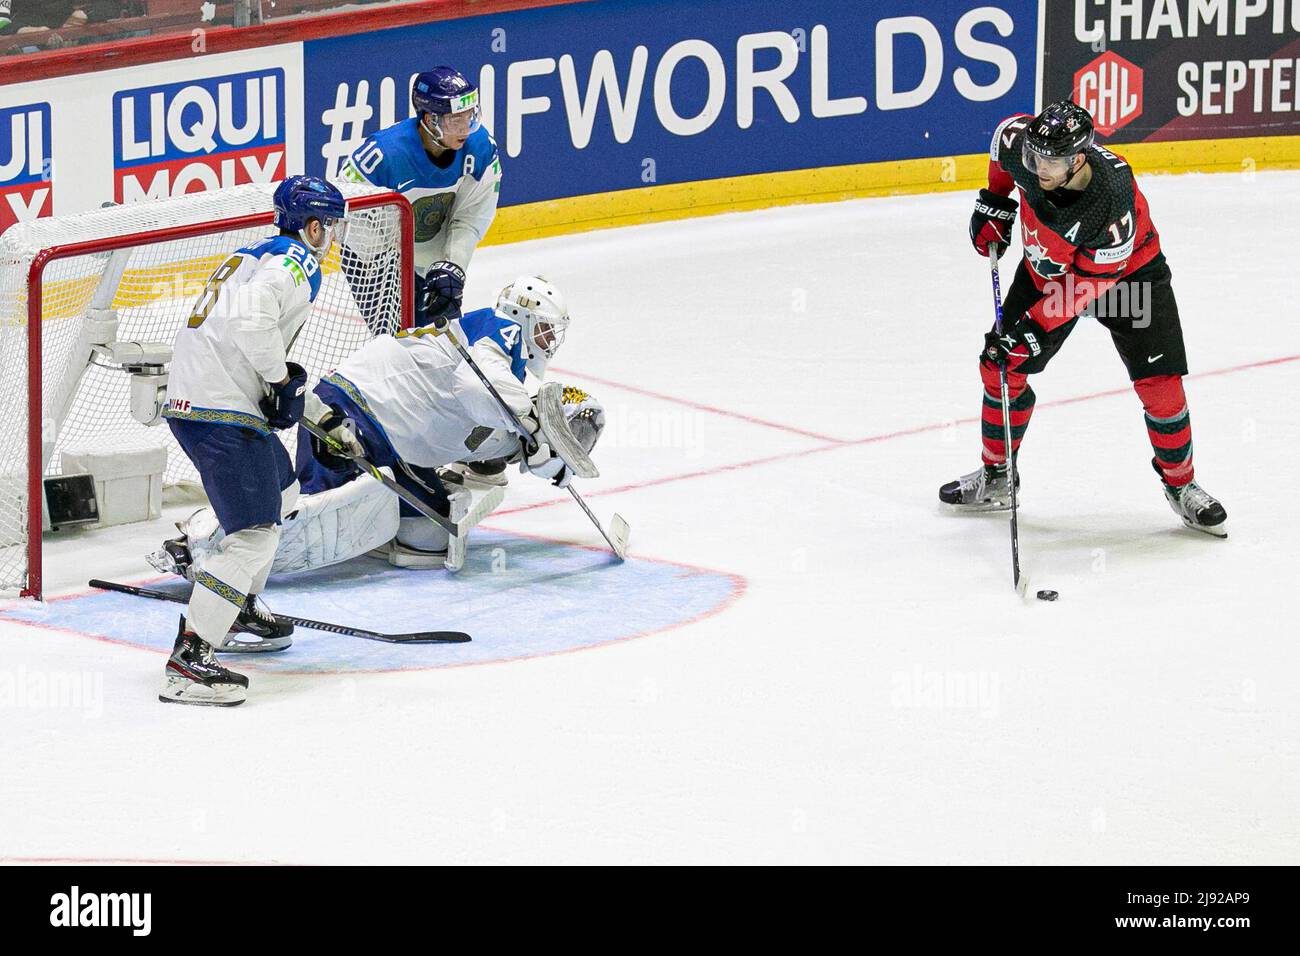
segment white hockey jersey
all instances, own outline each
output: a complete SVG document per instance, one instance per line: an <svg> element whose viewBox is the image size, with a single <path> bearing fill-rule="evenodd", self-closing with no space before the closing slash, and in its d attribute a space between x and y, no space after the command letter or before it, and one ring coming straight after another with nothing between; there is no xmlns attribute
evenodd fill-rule
<svg viewBox="0 0 1300 956"><path fill-rule="evenodd" d="M164 417L248 427L264 433L271 431L258 404L267 392L265 384L282 381L287 375L286 361L287 347L308 317L322 281L318 260L301 241L289 236L275 236L236 251L212 274L176 342L170 369Z"/></svg>
<svg viewBox="0 0 1300 956"><path fill-rule="evenodd" d="M378 335L321 381L340 390L380 428L402 460L420 467L437 467L457 461L491 459L511 455L517 447L517 437L500 407L445 335L428 325L394 335ZM516 415L532 413L531 399L524 384L526 359L522 351L522 328L489 308L468 313L453 323L453 331Z"/></svg>
<svg viewBox="0 0 1300 956"><path fill-rule="evenodd" d="M434 161L425 150L419 133L418 118L411 118L374 133L358 147L339 172L342 179L385 187L403 194L412 205L414 217L414 262L421 275L434 261L451 261L466 269L475 250L494 219L500 189L501 169L496 144L483 126L470 135L461 148ZM364 257L371 253L367 250L357 251Z"/></svg>

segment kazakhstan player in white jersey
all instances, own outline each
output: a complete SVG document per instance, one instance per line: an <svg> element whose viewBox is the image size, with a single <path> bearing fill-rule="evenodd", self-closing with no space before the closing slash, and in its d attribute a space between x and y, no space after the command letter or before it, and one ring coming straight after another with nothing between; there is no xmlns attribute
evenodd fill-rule
<svg viewBox="0 0 1300 956"><path fill-rule="evenodd" d="M451 304L460 307L466 270L476 248L494 219L500 190L501 170L497 146L482 124L478 89L456 70L443 65L419 74L412 85L411 102L416 115L369 136L354 152L340 172L341 179L389 188L407 197L414 213L414 261L416 277L416 325L424 324L423 309L441 311ZM364 260L367 250L354 251Z"/></svg>
<svg viewBox="0 0 1300 956"><path fill-rule="evenodd" d="M287 347L307 319L321 284L320 263L345 228L346 202L337 188L315 177L293 176L280 184L273 197L278 234L233 253L210 277L185 326L176 339L163 415L182 449L196 466L215 516L224 532L223 540L193 568L194 586L166 672L161 701L228 706L244 702L249 680L217 663L214 650L277 650L288 646L291 629L257 606L255 596L263 590L277 547L282 516L292 510L299 491L287 451L272 431L292 427L303 415L307 374L301 366L287 360ZM231 635L232 630L256 635L263 640L245 644Z"/></svg>

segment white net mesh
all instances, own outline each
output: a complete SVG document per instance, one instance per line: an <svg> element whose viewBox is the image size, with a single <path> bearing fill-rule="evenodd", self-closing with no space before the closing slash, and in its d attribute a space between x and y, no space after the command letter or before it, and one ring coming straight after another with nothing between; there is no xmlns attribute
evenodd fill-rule
<svg viewBox="0 0 1300 956"><path fill-rule="evenodd" d="M0 588L24 587L27 572L28 446L28 414L42 416L42 472L57 475L64 451L112 451L162 446L169 449L166 480L171 483L198 478L165 425L145 426L133 419L129 410L130 376L93 355L87 339L91 309L111 309L118 317L117 342L172 343L212 271L234 250L268 236L273 184L256 184L220 191L128 205L14 226L0 236L0 445ZM378 332L398 329L402 314L400 199L380 189L339 184L351 204L346 252L336 246L323 266L323 282L310 317L289 353L317 378ZM85 242L87 252L48 263L38 284L41 301L41 408L28 408L28 319L30 266L43 249ZM199 225L198 234L148 243L139 240L141 233ZM225 219L265 214L266 223L230 231L213 225ZM96 243L132 236L127 248L111 252L95 248ZM293 435L281 433L292 451Z"/></svg>

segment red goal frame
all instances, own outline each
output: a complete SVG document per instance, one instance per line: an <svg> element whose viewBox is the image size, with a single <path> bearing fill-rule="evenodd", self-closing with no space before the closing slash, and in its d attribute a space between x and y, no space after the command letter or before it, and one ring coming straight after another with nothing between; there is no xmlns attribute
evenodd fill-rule
<svg viewBox="0 0 1300 956"><path fill-rule="evenodd" d="M27 555L26 582L19 595L42 600L43 488L42 434L44 421L42 390L42 282L45 270L53 261L76 256L261 226L271 226L274 213L269 211L188 225L127 234L115 237L47 247L37 253L28 269L27 340L28 413L27 432ZM413 321L413 259L411 253L414 237L413 213L409 202L395 191L348 200L349 211L391 206L397 209L399 218L401 326L408 329Z"/></svg>

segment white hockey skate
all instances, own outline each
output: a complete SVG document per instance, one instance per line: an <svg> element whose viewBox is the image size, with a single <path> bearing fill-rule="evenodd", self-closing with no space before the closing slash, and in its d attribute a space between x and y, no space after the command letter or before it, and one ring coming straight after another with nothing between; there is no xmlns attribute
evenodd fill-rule
<svg viewBox="0 0 1300 956"><path fill-rule="evenodd" d="M216 660L212 646L187 630L185 619L182 615L177 639L165 669L165 681L158 698L163 702L210 706L235 706L245 701L247 695L248 678L224 667Z"/></svg>
<svg viewBox="0 0 1300 956"><path fill-rule="evenodd" d="M940 501L953 513L982 513L1010 511L1010 487L1007 475L1007 465L1003 464L987 465L942 486L939 491ZM1018 492L1020 485L1019 475L1017 471L1016 479Z"/></svg>
<svg viewBox="0 0 1300 956"><path fill-rule="evenodd" d="M448 477L448 473L460 476L461 483L469 487L483 488L496 487L506 487L508 480L505 459L497 459L486 462L459 462L448 465L438 471L445 481L457 479Z"/></svg>
<svg viewBox="0 0 1300 956"><path fill-rule="evenodd" d="M1175 514L1179 516L1187 528L1222 538L1227 538L1226 512L1221 503L1206 492L1194 481L1176 488L1162 482L1165 496Z"/></svg>

